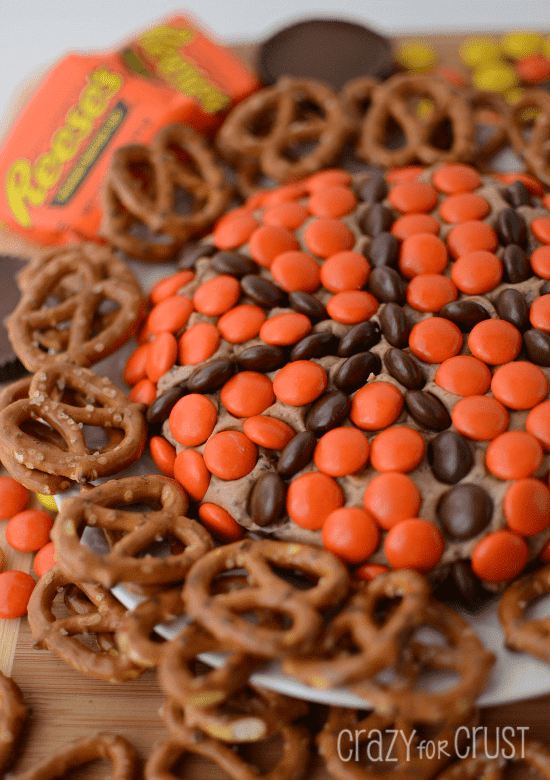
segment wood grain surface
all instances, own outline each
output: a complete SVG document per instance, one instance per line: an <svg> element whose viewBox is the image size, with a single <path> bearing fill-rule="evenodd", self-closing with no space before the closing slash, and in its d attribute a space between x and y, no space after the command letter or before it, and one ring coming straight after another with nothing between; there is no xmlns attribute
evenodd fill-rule
<svg viewBox="0 0 550 780"><path fill-rule="evenodd" d="M0 670L6 675L10 676L17 644L21 619L6 620L0 619ZM5 538L5 528L8 521L0 521L0 546L4 552L3 571L16 570L21 570L28 573L32 571L33 554L20 552L7 545ZM32 508L38 508L39 504L33 496ZM0 474L7 473L2 470L0 463Z"/></svg>
<svg viewBox="0 0 550 780"><path fill-rule="evenodd" d="M154 671L148 672L137 680L119 685L112 685L82 676L49 652L34 649L27 620L0 621L0 669L11 674L22 690L31 712L14 770L21 773L69 741L98 730L112 730L129 739L145 759L154 743L167 735L158 711L164 697L158 686ZM550 748L550 695L511 704L483 709L481 722L491 730L502 726L527 727L529 738L538 739ZM463 36L423 36L438 51L441 64L461 68L456 50ZM228 777L222 771L205 761L192 759L181 776L189 780L224 780ZM5 521L0 521L0 544L6 551L6 567L32 571L32 555L15 552L6 546L3 538ZM305 774L306 780L330 780L318 757L313 756ZM104 765L91 765L70 778L93 780L105 777ZM5 252L24 249L26 244L8 234L0 235L0 249ZM235 48L250 61L254 60L255 47L248 45ZM259 764L266 767L275 749L268 746L260 755ZM323 708L314 707L310 724L318 724L323 714Z"/></svg>
<svg viewBox="0 0 550 780"><path fill-rule="evenodd" d="M24 771L67 742L98 730L113 730L130 740L137 748L142 758L146 758L155 742L165 738L167 733L158 712L165 697L158 687L154 671L147 672L137 680L119 685L113 685L88 678L73 670L51 653L33 648L27 620L22 618L12 669L13 677L21 688L30 710L29 723L24 733L20 758L15 768L19 771ZM550 695L534 699L483 709L481 722L493 734L496 728L509 726L515 729L526 726L528 738L540 740L550 748ZM226 780L226 775L216 767L201 759L193 759L186 766L184 780ZM325 770L319 757L313 754L305 778L309 780L329 780L331 776ZM105 777L102 765L90 765L80 777L95 780ZM323 716L323 708L312 705L311 724L318 724ZM265 755L260 758L260 765L267 766L275 746L267 745Z"/></svg>

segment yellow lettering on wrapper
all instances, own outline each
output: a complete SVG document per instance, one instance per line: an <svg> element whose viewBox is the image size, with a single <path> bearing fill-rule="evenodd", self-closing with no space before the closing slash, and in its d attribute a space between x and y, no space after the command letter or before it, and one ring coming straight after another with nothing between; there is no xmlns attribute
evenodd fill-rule
<svg viewBox="0 0 550 780"><path fill-rule="evenodd" d="M62 174L64 164L75 157L81 144L92 132L94 120L107 111L109 100L122 87L123 79L119 74L113 73L105 68L99 68L90 75L77 105L67 113L64 125L53 134L48 151L38 157L33 164L27 159L18 159L9 168L6 175L5 186L7 202L14 217L21 226L28 228L33 227L29 208L43 205L51 188L58 182Z"/></svg>
<svg viewBox="0 0 550 780"><path fill-rule="evenodd" d="M84 95L79 103L79 107L88 118L94 119L103 114L105 110L105 101L100 90L93 89Z"/></svg>
<svg viewBox="0 0 550 780"><path fill-rule="evenodd" d="M45 199L45 192L38 187L34 186L31 180L33 174L33 170L29 161L24 159L19 159L10 168L7 173L6 180L6 192L8 204L12 213L19 224L27 228L33 226L26 203L35 206L41 206Z"/></svg>
<svg viewBox="0 0 550 780"><path fill-rule="evenodd" d="M160 57L168 50L174 50L189 43L193 39L194 34L191 30L185 29L179 29L167 26L159 26L149 31L140 37L139 41L147 53L153 57Z"/></svg>
<svg viewBox="0 0 550 780"><path fill-rule="evenodd" d="M56 157L54 151L50 151L39 157L35 164L34 172L34 176L39 185L46 191L54 185L60 177L63 163L63 161Z"/></svg>
<svg viewBox="0 0 550 780"><path fill-rule="evenodd" d="M52 147L58 159L62 161L63 163L73 158L78 148L79 143L81 139L78 133L74 133L68 126L65 126L57 131L52 138Z"/></svg>
<svg viewBox="0 0 550 780"><path fill-rule="evenodd" d="M77 138L79 142L89 134L93 126L92 120L83 114L77 107L68 112L65 127L71 129L75 138Z"/></svg>
<svg viewBox="0 0 550 780"><path fill-rule="evenodd" d="M154 60L159 74L173 87L192 98L196 99L204 110L209 113L215 113L226 107L230 101L229 97L219 90L204 77L196 67L182 57L179 50L182 46L192 41L195 34L190 30L178 29L165 26L161 26L152 30L139 38L139 42L146 55Z"/></svg>

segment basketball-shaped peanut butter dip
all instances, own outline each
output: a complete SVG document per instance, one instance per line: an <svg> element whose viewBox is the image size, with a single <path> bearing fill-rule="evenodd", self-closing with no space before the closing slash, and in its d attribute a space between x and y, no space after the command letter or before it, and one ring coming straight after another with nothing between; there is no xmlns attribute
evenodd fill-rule
<svg viewBox="0 0 550 780"><path fill-rule="evenodd" d="M134 400L146 401L153 432L150 449L161 472L174 475L187 491L198 518L224 541L239 539L244 529L276 538L323 545L367 578L385 568L411 568L424 573L471 604L518 576L533 559L550 560L550 491L548 487L550 436L549 368L550 364L550 219L540 182L527 174L485 176L466 164L449 163L429 168L417 166L355 175L333 168L269 191L259 191L220 219L209 237L183 251L178 272L154 285L150 297L152 308L124 374Z"/></svg>

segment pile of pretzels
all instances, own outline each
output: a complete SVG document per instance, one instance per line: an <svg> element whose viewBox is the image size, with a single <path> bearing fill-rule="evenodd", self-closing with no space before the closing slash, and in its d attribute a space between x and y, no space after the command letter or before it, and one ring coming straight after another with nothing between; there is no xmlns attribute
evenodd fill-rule
<svg viewBox="0 0 550 780"><path fill-rule="evenodd" d="M467 622L452 609L432 598L426 578L411 570L390 571L369 582L350 579L347 569L331 552L306 545L252 538L218 546L202 526L186 516L188 502L182 489L167 477L153 475L110 480L65 500L53 526L57 565L40 579L29 602L29 622L36 647L49 649L82 674L120 684L154 667L165 698L161 713L168 733L147 759L143 777L153 780L178 777L173 772L187 753L208 758L236 780L260 780L257 770L238 752L237 746L279 737L283 752L267 776L272 780L295 780L306 775L312 735L303 723L309 707L303 702L254 685L250 676L267 663L279 662L284 673L321 690L343 686L370 703L371 714L333 707L315 741L331 776L346 779L349 768L337 746L340 732L360 727L363 744L373 730L401 729L411 735L420 725L446 738L477 723L476 701L487 684L494 660ZM111 759L116 778L137 778L137 754L133 747L118 735L103 733L74 742L16 780L30 780L60 777L71 768L100 757ZM14 682L1 678L4 726L0 735L0 760L8 763L24 719L24 702ZM395 758L406 777L433 778L452 757L429 759L415 753ZM531 742L523 758L545 778L550 777L550 753ZM143 599L129 614L109 591L121 583ZM432 671L453 673L453 682L443 690L424 687L423 675ZM223 653L221 666L210 668L201 663L200 655L209 652ZM153 631L159 624L173 628L163 640ZM518 594L521 604L541 591ZM89 533L101 536L103 544L90 544ZM355 765L357 779L371 777ZM438 639L424 635L428 628Z"/></svg>
<svg viewBox="0 0 550 780"><path fill-rule="evenodd" d="M507 146L518 156L518 164L546 184L550 184L550 95L545 90L527 89L517 103L511 105L496 93L457 89L440 77L407 73L395 75L381 83L367 76L349 81L338 95L326 84L310 79L283 77L274 85L259 90L236 106L227 116L211 146L190 128L175 126L163 129L149 146L132 145L115 151L104 187L102 236L115 248L149 263L169 260L189 240L206 234L233 197L246 197L268 184L294 182L336 163L351 153L361 162L384 169L415 164L431 165L437 162L469 162L490 173L496 155Z"/></svg>

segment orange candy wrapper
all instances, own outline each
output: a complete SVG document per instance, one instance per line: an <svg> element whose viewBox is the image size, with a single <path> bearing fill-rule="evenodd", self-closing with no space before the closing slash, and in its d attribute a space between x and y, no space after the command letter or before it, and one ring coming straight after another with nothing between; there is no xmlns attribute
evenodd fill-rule
<svg viewBox="0 0 550 780"><path fill-rule="evenodd" d="M28 239L45 244L63 244L75 239L96 239L101 219L101 187L114 149L130 144L148 144L162 127L179 122L191 125L200 132L213 133L233 105L259 87L257 80L233 53L209 39L184 17L178 16L161 23L140 35L120 52L106 55L68 55L47 74L13 125L0 151L0 223Z"/></svg>
<svg viewBox="0 0 550 780"><path fill-rule="evenodd" d="M175 16L146 31L130 42L119 54L130 69L148 78L152 78L177 91L188 99L190 111L189 123L198 130L207 133L217 129L223 117L232 106L259 88L258 80L234 53L214 42L186 17Z"/></svg>

